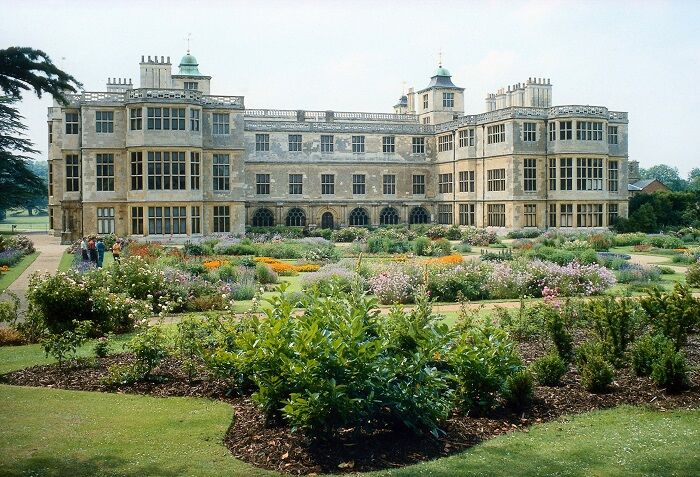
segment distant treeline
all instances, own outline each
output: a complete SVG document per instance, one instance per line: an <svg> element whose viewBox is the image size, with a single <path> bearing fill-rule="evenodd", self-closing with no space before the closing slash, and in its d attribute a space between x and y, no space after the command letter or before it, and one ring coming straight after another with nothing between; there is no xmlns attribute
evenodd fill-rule
<svg viewBox="0 0 700 477"><path fill-rule="evenodd" d="M657 192L650 194L638 194L630 198L629 207L629 218L619 218L615 225L615 229L620 232L633 232L637 231L651 233L687 227L700 228L700 189L684 192Z"/></svg>

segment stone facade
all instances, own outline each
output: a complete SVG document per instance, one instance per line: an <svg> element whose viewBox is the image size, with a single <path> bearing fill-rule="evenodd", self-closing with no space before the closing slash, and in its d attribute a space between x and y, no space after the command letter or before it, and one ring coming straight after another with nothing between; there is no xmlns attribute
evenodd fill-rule
<svg viewBox="0 0 700 477"><path fill-rule="evenodd" d="M488 227L501 231L531 227L604 228L617 216L627 216L627 114L593 106L552 106L550 80L530 79L486 98L487 113L464 115L464 89L454 85L446 68L438 68L427 87L400 98L394 114L245 109L243 96L210 96L210 77L200 74L195 59L189 53L181 60L179 75L171 74L170 58L142 58L139 88L125 79L108 80L106 93L85 92L70 97L70 104L49 107L50 228L66 240L93 233L175 238L216 233L242 233L247 225L300 225L316 227L431 222Z"/></svg>

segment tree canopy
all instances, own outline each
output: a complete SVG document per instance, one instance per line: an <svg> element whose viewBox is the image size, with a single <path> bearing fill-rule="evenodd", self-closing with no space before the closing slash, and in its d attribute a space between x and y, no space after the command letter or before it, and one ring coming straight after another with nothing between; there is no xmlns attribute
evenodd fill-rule
<svg viewBox="0 0 700 477"><path fill-rule="evenodd" d="M691 171L687 180L682 178L677 168L662 164L658 164L648 168L640 168L640 175L642 179L657 179L673 191L684 191L692 188L694 182L700 182L697 178L700 174L700 170L696 168Z"/></svg>
<svg viewBox="0 0 700 477"><path fill-rule="evenodd" d="M39 97L46 92L65 105L67 101L65 95L70 92L76 92L82 85L72 76L62 71L54 65L48 55L42 51L26 47L11 47L0 51L0 191L0 210L21 206L36 201L38 196L46 195L46 185L44 180L35 174L29 166L30 156L38 153L30 140L25 137L26 127L23 122L24 118L15 105L22 99L22 94L26 91L33 91Z"/></svg>

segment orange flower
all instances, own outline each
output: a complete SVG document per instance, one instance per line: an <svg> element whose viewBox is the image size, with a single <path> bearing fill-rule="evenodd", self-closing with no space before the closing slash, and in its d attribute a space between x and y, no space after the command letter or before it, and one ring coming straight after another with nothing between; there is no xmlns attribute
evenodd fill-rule
<svg viewBox="0 0 700 477"><path fill-rule="evenodd" d="M302 265L296 265L295 267L296 271L301 272L314 272L320 269L320 265L316 264L304 264Z"/></svg>
<svg viewBox="0 0 700 477"><path fill-rule="evenodd" d="M4 264L1 268L0 266L0 272L8 272L9 270L9 266L5 265Z"/></svg>
<svg viewBox="0 0 700 477"><path fill-rule="evenodd" d="M210 260L203 262L203 265L206 269L211 270L218 268L223 265L227 264L229 262L225 260L220 260L216 259L218 260Z"/></svg>
<svg viewBox="0 0 700 477"><path fill-rule="evenodd" d="M426 262L429 264L453 265L461 264L463 261L462 255L450 255L431 259Z"/></svg>

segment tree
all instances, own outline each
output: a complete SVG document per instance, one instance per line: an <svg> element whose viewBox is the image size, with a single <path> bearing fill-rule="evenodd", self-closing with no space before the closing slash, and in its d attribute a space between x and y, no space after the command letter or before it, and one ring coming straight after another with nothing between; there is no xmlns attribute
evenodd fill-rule
<svg viewBox="0 0 700 477"><path fill-rule="evenodd" d="M688 183L688 190L700 190L700 168L696 167L689 172L687 183Z"/></svg>
<svg viewBox="0 0 700 477"><path fill-rule="evenodd" d="M29 165L30 155L37 153L31 141L25 137L26 127L23 123L23 117L14 105L22 99L23 92L33 90L39 98L44 92L51 95L62 104L67 104L66 93L75 92L82 86L77 80L54 65L47 54L39 50L25 47L11 47L0 51L0 191L0 210L25 205L30 201L35 200L38 195L46 195L46 186L44 181L32 171Z"/></svg>
<svg viewBox="0 0 700 477"><path fill-rule="evenodd" d="M686 181L682 178L680 176L678 169L664 164L658 164L646 169L640 169L640 174L643 179L656 179L660 181L670 189L673 191L684 191L687 187Z"/></svg>

